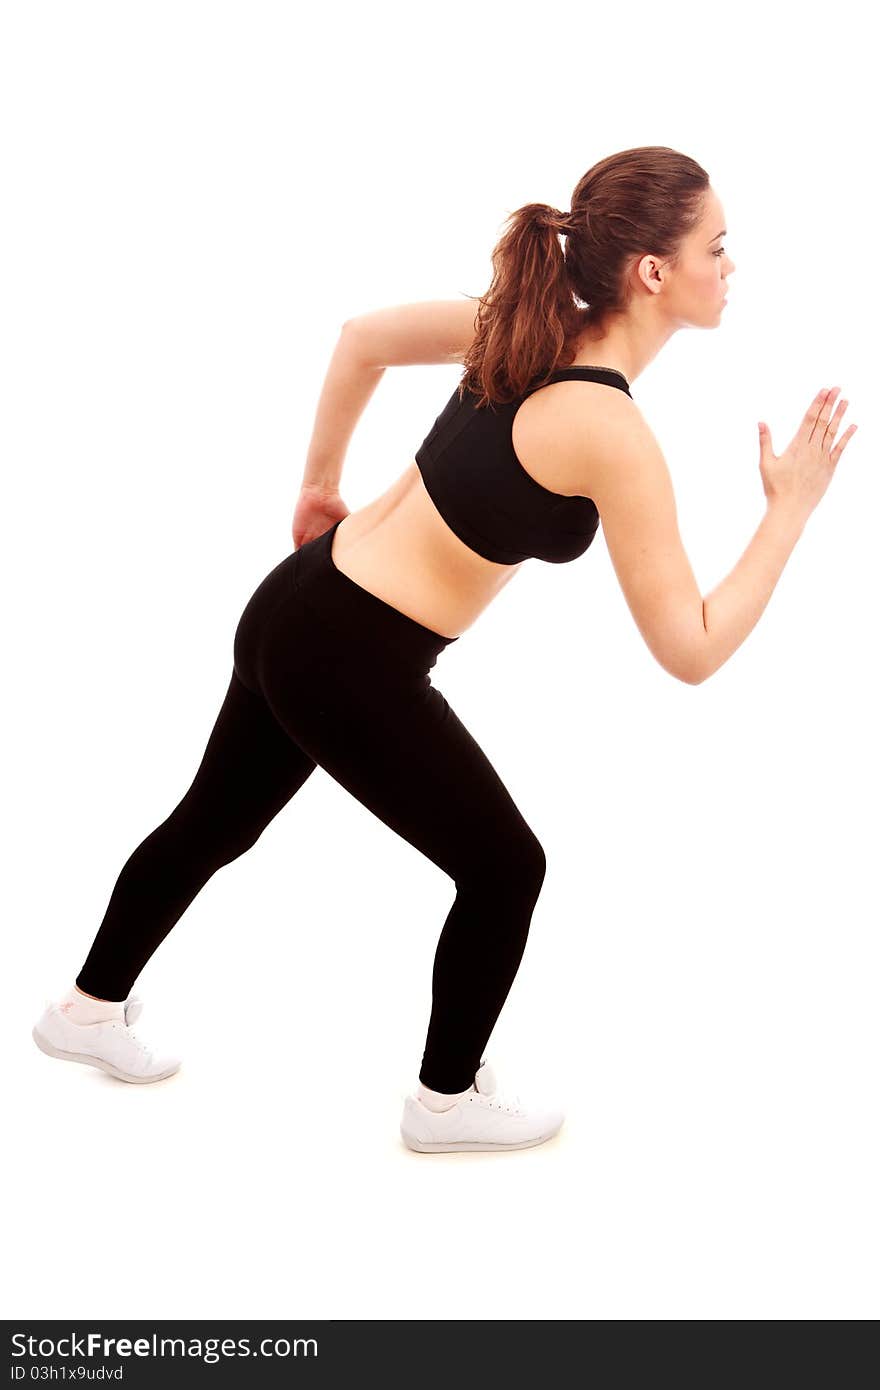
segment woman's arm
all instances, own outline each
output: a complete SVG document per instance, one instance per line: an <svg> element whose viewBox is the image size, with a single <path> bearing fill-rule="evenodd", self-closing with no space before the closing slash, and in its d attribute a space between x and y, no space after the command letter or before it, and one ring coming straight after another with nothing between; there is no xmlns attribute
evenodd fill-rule
<svg viewBox="0 0 880 1390"><path fill-rule="evenodd" d="M461 362L475 335L476 301L466 297L462 300L416 302L387 308L355 317L344 326L358 339L363 360L379 367L395 365L438 364Z"/></svg>
<svg viewBox="0 0 880 1390"><path fill-rule="evenodd" d="M343 325L319 396L311 439L307 453L301 488L322 493L333 493L338 491L345 454L356 425L384 373L384 367L379 367L364 359L359 336L352 332L350 321Z"/></svg>
<svg viewBox="0 0 880 1390"><path fill-rule="evenodd" d="M763 434L761 466L766 512L734 569L706 597L702 597L680 538L671 479L660 447L634 403L619 391L610 393L602 408L584 416L580 434L586 457L584 490L597 504L608 550L627 603L649 649L664 669L688 684L699 684L715 673L743 643L764 611L812 510L825 490L854 426L832 447L842 411L829 420L834 390L817 394L789 448L778 458L772 453L768 434Z"/></svg>
<svg viewBox="0 0 880 1390"><path fill-rule="evenodd" d="M739 647L758 622L803 531L807 518L800 510L783 502L768 502L761 521L741 557L725 579L702 600L703 623L706 633L700 679L705 680L719 669Z"/></svg>
<svg viewBox="0 0 880 1390"><path fill-rule="evenodd" d="M681 540L671 479L659 445L637 410L625 399L613 402L605 413L606 430L600 447L593 446L590 470L591 494L597 505L610 558L631 613L650 651L665 670L687 684L698 685L710 677L729 659L756 625L804 528L805 516L784 500L771 504L734 569L706 598L702 597Z"/></svg>
<svg viewBox="0 0 880 1390"><path fill-rule="evenodd" d="M356 425L388 365L460 363L474 336L476 309L472 300L430 301L395 306L351 318L343 324L319 398L302 487L328 493L338 489L345 454Z"/></svg>

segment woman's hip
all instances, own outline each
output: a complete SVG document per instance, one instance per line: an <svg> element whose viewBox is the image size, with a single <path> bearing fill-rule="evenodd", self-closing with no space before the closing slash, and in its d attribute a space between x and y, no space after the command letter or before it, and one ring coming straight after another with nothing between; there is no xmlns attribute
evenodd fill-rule
<svg viewBox="0 0 880 1390"><path fill-rule="evenodd" d="M424 625L357 583L337 567L332 556L333 539L338 526L338 521L329 530L300 548L294 577L295 587L301 602L320 614L323 622L332 630L337 640L361 646L365 643L393 653L404 663L424 673L433 667L440 653L458 640L439 633Z"/></svg>
<svg viewBox="0 0 880 1390"><path fill-rule="evenodd" d="M320 668L342 675L347 670L382 684L382 678L426 678L441 652L458 640L433 631L359 585L336 567L330 550L337 524L285 557L259 584L241 614L233 643L236 674L253 690L261 687L264 664L281 665L290 671Z"/></svg>

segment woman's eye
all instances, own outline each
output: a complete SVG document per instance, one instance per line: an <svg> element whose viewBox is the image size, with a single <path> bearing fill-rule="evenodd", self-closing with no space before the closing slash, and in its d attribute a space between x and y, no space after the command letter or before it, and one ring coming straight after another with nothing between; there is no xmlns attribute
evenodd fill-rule
<svg viewBox="0 0 880 1390"><path fill-rule="evenodd" d="M726 254L726 248L723 247L713 252L714 256L718 256Z"/></svg>

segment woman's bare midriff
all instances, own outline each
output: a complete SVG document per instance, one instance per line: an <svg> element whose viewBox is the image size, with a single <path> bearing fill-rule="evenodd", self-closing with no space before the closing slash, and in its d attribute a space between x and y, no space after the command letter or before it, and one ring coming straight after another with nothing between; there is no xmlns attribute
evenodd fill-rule
<svg viewBox="0 0 880 1390"><path fill-rule="evenodd" d="M344 517L333 536L332 563L354 582L429 629L449 638L457 637L470 626L521 566L503 565L486 560L459 540L437 511L425 487L414 459L390 488L372 503Z"/></svg>

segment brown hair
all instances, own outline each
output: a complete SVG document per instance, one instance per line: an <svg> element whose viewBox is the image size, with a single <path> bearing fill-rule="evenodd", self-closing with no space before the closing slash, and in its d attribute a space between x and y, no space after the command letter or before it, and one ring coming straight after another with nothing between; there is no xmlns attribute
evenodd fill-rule
<svg viewBox="0 0 880 1390"><path fill-rule="evenodd" d="M509 216L507 228L492 252L493 277L488 292L479 298L475 337L465 356L459 396L467 389L478 395L477 407L515 399L530 385L571 362L576 353L576 341L587 325L599 325L606 315L625 310L633 294L628 275L631 264L649 251L675 263L682 239L697 225L710 176L693 158L665 146L641 146L613 154L592 166L580 179L571 198L571 213L560 212L545 203L527 203ZM560 234L567 238L566 251L561 250Z"/></svg>

